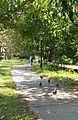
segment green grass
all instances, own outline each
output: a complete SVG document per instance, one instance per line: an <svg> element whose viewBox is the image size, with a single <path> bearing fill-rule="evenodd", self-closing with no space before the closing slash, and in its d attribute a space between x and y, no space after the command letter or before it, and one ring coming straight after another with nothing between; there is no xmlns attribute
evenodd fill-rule
<svg viewBox="0 0 78 120"><path fill-rule="evenodd" d="M0 120L34 120L34 118L33 114L31 114L28 110L27 104L26 101L22 101L20 98L20 95L17 94L15 88L14 90L15 86L15 85L12 79L11 73L11 69L14 68L19 65L28 63L28 61L24 60L25 61L15 60L4 60L0 62Z"/></svg>
<svg viewBox="0 0 78 120"><path fill-rule="evenodd" d="M43 68L42 71L37 63L34 67L34 70L44 76L47 77L53 78L53 79L62 83L66 85L66 86L75 87L73 86L78 86L78 82L74 80L78 79L78 72L77 74L74 70L68 69L64 69L66 70L61 69L50 64L43 64Z"/></svg>

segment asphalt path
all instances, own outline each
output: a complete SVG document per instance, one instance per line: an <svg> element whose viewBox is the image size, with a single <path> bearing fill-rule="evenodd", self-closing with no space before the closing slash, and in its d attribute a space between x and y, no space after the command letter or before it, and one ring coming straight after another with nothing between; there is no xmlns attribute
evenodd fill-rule
<svg viewBox="0 0 78 120"><path fill-rule="evenodd" d="M59 87L56 87L57 82L53 80L52 79L50 83L48 83L48 78L45 78L41 79L39 75L32 71L30 64L26 65L23 65L19 67L12 70L12 75L14 82L15 80L16 85L16 89L18 93L22 95L22 98L28 102L28 105L31 111L35 113L38 117L38 119L36 120L78 120L78 92L70 90L63 85L61 84L60 83ZM57 94L53 94L53 90L56 89L57 89ZM40 88L39 83L42 82L42 86Z"/></svg>

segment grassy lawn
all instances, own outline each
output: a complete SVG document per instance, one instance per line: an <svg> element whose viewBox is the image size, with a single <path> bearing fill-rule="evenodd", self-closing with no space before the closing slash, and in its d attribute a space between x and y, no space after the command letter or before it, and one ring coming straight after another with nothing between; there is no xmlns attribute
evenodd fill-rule
<svg viewBox="0 0 78 120"><path fill-rule="evenodd" d="M74 88L74 87L78 87L78 72L77 74L74 70L70 69L65 69L65 70L52 66L54 65L48 64L43 64L43 69L41 70L39 65L37 63L34 67L34 70L44 76L47 77L53 78L54 80L58 80L57 81L62 83L66 85L67 86Z"/></svg>
<svg viewBox="0 0 78 120"><path fill-rule="evenodd" d="M12 82L11 69L19 65L28 63L28 61L24 60L25 61L15 60L3 60L5 61L0 61L0 120L34 120L34 117L33 116L28 110L26 101L21 101L20 99L20 95L17 94L15 88L14 90L15 86L13 80Z"/></svg>

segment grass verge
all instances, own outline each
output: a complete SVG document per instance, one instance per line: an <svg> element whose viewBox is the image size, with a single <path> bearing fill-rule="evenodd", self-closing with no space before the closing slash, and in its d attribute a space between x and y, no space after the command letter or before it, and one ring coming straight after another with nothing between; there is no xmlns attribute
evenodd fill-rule
<svg viewBox="0 0 78 120"><path fill-rule="evenodd" d="M34 70L38 73L39 73L44 76L47 77L52 78L57 81L63 83L61 84L65 84L65 85L73 88L78 86L78 73L71 69L66 69L64 70L60 68L54 66L50 64L43 64L43 69L41 70L39 66L39 64L35 64L37 65L34 65Z"/></svg>
<svg viewBox="0 0 78 120"><path fill-rule="evenodd" d="M34 120L34 115L33 117L32 113L30 113L27 107L27 105L26 101L21 101L20 99L20 95L17 94L15 89L13 88L15 87L14 83L12 79L11 73L11 69L19 65L25 64L29 62L25 60L24 61L16 60L4 60L0 62L0 120Z"/></svg>

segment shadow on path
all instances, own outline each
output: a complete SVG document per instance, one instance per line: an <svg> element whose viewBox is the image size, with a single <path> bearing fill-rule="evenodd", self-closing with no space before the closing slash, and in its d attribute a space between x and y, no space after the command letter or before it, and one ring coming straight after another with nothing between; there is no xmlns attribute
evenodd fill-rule
<svg viewBox="0 0 78 120"><path fill-rule="evenodd" d="M39 74L38 76L35 72L31 71L31 69L30 65L24 65L20 67L12 70L12 74L13 78L16 83L16 86L17 92L21 94L24 100L28 101L28 105L32 111L36 113L37 114L39 118L38 120L77 120L78 118L78 92L69 90L62 85L60 83L60 85L57 89L57 94L55 95L54 96L53 91L56 87L56 81L52 80L51 81L49 84L46 77L41 80ZM42 83L42 85L40 88L39 84L40 80Z"/></svg>

